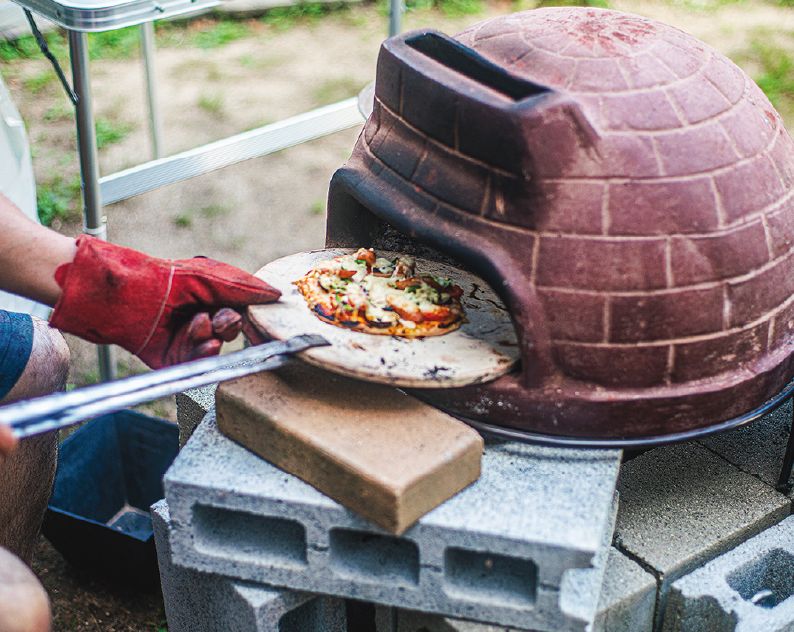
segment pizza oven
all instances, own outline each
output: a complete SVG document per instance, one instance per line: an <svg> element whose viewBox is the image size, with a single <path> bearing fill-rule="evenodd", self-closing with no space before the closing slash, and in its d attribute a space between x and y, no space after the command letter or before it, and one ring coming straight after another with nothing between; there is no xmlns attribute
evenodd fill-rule
<svg viewBox="0 0 794 632"><path fill-rule="evenodd" d="M409 32L385 41L379 54L373 110L348 162L333 175L329 196L327 246L371 246L450 260L483 277L509 308L520 346L520 369L489 383L458 388L414 390L416 395L466 419L548 435L610 439L667 435L709 426L754 409L787 385L794 373L794 144L777 113L755 83L725 57L689 35L658 22L621 12L584 8L550 8L523 12L483 22L451 38L431 30Z"/></svg>

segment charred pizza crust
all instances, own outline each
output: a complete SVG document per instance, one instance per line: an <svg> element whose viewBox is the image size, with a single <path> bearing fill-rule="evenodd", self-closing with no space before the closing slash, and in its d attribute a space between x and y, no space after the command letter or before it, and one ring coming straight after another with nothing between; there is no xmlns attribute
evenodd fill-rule
<svg viewBox="0 0 794 632"><path fill-rule="evenodd" d="M417 275L413 261L409 256L391 260L377 257L373 249L362 249L353 254L344 255L320 262L294 283L318 318L336 326L372 334L413 338L443 335L459 328L466 321L460 298L462 289L448 279L426 275Z"/></svg>

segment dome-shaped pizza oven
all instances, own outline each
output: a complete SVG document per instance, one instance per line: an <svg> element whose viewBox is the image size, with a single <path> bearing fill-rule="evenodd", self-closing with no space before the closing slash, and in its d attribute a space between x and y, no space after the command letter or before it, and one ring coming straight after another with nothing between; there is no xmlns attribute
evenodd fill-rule
<svg viewBox="0 0 794 632"><path fill-rule="evenodd" d="M374 109L347 164L333 176L329 200L328 246L425 244L485 277L510 308L521 345L522 372L480 386L419 392L420 396L465 417L545 433L594 437L627 437L669 433L709 425L750 410L782 388L794 374L794 145L777 112L750 78L718 52L677 29L644 18L613 11L579 8L555 8L529 11L485 21L451 38L432 31L415 31L385 41L378 62Z"/></svg>

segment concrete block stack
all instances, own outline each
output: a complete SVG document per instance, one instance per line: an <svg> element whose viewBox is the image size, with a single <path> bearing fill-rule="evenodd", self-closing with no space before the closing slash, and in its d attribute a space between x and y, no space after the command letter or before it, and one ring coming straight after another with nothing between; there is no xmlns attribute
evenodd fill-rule
<svg viewBox="0 0 794 632"><path fill-rule="evenodd" d="M283 472L220 434L211 412L188 442L165 477L165 488L171 517L170 540L172 564L204 574L382 604L519 627L543 630L584 630L594 619L615 515L614 490L621 454L616 451L569 451L502 443L488 446L483 457L481 479L429 513L399 538L368 522L290 474Z"/></svg>
<svg viewBox="0 0 794 632"><path fill-rule="evenodd" d="M286 589L277 589L238 581L217 575L207 574L175 566L171 561L170 538L171 522L167 502L163 500L153 506L151 511L169 632L216 632L220 630L227 632L343 632L347 629L344 601Z"/></svg>
<svg viewBox="0 0 794 632"><path fill-rule="evenodd" d="M621 499L615 535L615 546L655 575L659 583L655 621L656 628L660 626L668 592L674 581L786 517L790 512L790 500L754 477L741 471L704 447L691 443L654 449L623 464L617 488Z"/></svg>
<svg viewBox="0 0 794 632"><path fill-rule="evenodd" d="M171 502L171 561L183 570L265 590L297 594L312 591L377 603L377 632L503 632L507 630L587 629L593 632L669 632L794 630L794 527L790 498L774 490L790 423L791 408L785 407L745 428L688 444L656 448L629 460L618 469L618 453L544 449L510 443L487 443L481 480L421 519L401 537L390 536L292 476L273 467L219 434L210 413L166 477L166 492ZM615 515L613 488L620 493L612 547L602 546ZM267 584L289 586L289 590L267 588Z"/></svg>
<svg viewBox="0 0 794 632"><path fill-rule="evenodd" d="M608 558L594 623L590 628L591 632L652 632L657 583L654 577L612 546L608 550ZM376 612L376 632L517 632L517 628L507 628L396 608L379 607Z"/></svg>

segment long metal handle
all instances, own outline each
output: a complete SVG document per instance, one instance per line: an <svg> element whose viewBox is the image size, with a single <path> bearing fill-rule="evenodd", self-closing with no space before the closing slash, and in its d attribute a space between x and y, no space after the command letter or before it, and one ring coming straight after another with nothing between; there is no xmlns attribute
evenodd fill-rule
<svg viewBox="0 0 794 632"><path fill-rule="evenodd" d="M265 370L271 370L285 363L290 355L315 347L330 344L320 335L301 335L282 341L272 342L229 354L202 359L123 379L16 403L0 408L0 423L10 425L18 439L67 427L89 418L198 387L229 380Z"/></svg>

